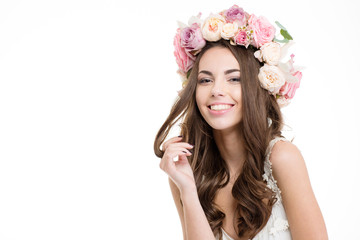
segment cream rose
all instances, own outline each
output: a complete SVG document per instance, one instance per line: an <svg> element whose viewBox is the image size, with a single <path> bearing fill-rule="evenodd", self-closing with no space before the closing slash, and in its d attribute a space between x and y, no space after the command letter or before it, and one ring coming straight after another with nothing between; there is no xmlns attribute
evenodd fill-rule
<svg viewBox="0 0 360 240"><path fill-rule="evenodd" d="M267 90L272 94L274 95L278 93L280 89L285 83L285 78L282 72L278 67L266 64L262 67L261 66L258 76L260 83L261 87L262 87Z"/></svg>
<svg viewBox="0 0 360 240"><path fill-rule="evenodd" d="M234 23L226 23L223 27L221 32L221 36L223 39L230 40L228 39L233 38L238 31L238 25L235 21Z"/></svg>
<svg viewBox="0 0 360 240"><path fill-rule="evenodd" d="M273 42L272 42L264 44L260 49L261 51L262 58L267 64L272 65L277 65L281 57L281 47L279 43Z"/></svg>
<svg viewBox="0 0 360 240"><path fill-rule="evenodd" d="M210 41L217 41L221 39L221 33L223 26L225 22L225 18L220 15L211 14L205 21L202 27L202 34L205 40Z"/></svg>

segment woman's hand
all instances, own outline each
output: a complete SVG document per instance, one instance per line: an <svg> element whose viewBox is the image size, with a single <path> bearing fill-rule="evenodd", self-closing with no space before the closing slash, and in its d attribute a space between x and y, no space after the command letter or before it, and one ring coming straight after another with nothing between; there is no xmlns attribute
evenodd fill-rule
<svg viewBox="0 0 360 240"><path fill-rule="evenodd" d="M196 186L193 172L191 167L188 161L187 156L191 156L189 149L193 149L193 146L185 142L181 142L182 137L178 136L180 137L175 137L170 139L163 144L163 148L164 154L161 160L160 164L160 168L168 174L168 175L177 186L181 194L187 190L195 190ZM178 162L173 160L178 156Z"/></svg>

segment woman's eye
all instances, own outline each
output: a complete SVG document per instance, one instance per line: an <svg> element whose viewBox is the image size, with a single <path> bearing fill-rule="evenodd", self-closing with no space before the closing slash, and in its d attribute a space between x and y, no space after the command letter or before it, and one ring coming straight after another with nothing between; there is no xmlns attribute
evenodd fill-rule
<svg viewBox="0 0 360 240"><path fill-rule="evenodd" d="M240 82L240 78L232 78L228 81L233 82Z"/></svg>
<svg viewBox="0 0 360 240"><path fill-rule="evenodd" d="M209 79L201 79L197 82L200 83L208 83L212 81Z"/></svg>

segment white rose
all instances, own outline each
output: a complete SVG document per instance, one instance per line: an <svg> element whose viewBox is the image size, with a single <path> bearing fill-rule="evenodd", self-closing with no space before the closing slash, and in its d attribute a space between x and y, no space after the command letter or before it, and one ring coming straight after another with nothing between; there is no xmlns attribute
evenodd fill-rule
<svg viewBox="0 0 360 240"><path fill-rule="evenodd" d="M238 25L235 21L234 23L226 23L223 27L221 33L221 37L224 39L229 40L229 39L234 37L238 30Z"/></svg>
<svg viewBox="0 0 360 240"><path fill-rule="evenodd" d="M210 41L217 41L221 39L221 33L225 20L223 16L216 14L218 15L211 14L205 21L202 27L202 34L205 40Z"/></svg>
<svg viewBox="0 0 360 240"><path fill-rule="evenodd" d="M262 58L267 64L272 65L277 65L281 57L281 47L279 43L274 42L270 42L265 44L260 48L261 52Z"/></svg>
<svg viewBox="0 0 360 240"><path fill-rule="evenodd" d="M282 72L278 67L266 64L262 67L261 66L258 76L260 83L261 87L262 87L267 90L274 95L278 93L280 89L285 83L285 78Z"/></svg>

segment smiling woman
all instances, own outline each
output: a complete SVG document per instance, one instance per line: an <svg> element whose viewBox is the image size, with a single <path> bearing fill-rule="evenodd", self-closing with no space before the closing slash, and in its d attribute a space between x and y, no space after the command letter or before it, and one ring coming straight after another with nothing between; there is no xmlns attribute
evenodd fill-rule
<svg viewBox="0 0 360 240"><path fill-rule="evenodd" d="M173 107L169 116L158 132L154 145L155 154L161 158L160 168L168 174L170 186L182 225L184 240L201 239L284 239L328 239L323 218L311 187L304 161L299 149L280 134L284 124L280 108L288 104L300 82L301 72L295 70L290 59L289 65L281 67L278 43L274 42L274 28L262 17L250 16L236 5L216 16L211 16L201 25L195 21L189 27L178 30L175 42L177 62L184 79L184 87ZM182 119L181 135L164 141L178 119ZM244 38L243 31L252 35ZM236 24L244 24L239 29ZM173 161L177 156L179 161ZM215 31L220 31L218 36Z"/></svg>

